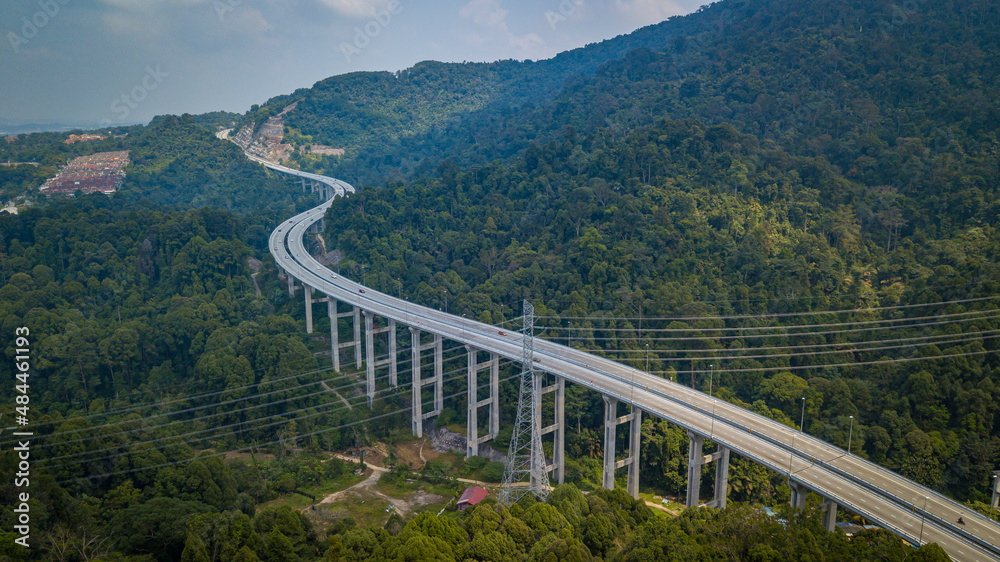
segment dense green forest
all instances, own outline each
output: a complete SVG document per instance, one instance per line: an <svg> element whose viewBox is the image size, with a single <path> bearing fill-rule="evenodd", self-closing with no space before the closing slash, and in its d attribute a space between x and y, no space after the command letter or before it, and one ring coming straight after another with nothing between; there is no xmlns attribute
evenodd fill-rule
<svg viewBox="0 0 1000 562"><path fill-rule="evenodd" d="M362 156L303 162L362 185L431 172L444 157L464 167L513 156L531 144L561 139L566 126L583 135L606 134L618 138L663 119L695 118L709 125L726 123L793 153L826 159L845 177L868 184L920 190L920 197L942 197L944 215L968 218L971 206L986 205L997 216L996 200L980 182L971 187L982 193L972 201L951 200L954 182L976 181L977 176L996 182L1000 146L997 72L1000 8L986 0L935 3L902 13L894 4L857 1L773 0L751 1L718 2L690 16L671 20L607 42L630 51L565 79L556 97L500 95L479 109L452 117L416 102L404 106L436 124L425 133L401 138L398 143L368 146ZM379 130L383 121L407 123L409 114L365 105L413 87L388 77L353 75L330 79L301 97L304 103L286 116L288 125L319 143L336 143L342 139L321 124L329 107L313 100L326 96L365 128ZM412 70L434 89L470 72L462 65L428 65ZM558 57L544 63L547 74L558 75L572 60ZM530 84L539 63L522 63L521 74ZM279 110L297 96L287 96L268 106ZM505 82L505 91L521 92L517 86Z"/></svg>
<svg viewBox="0 0 1000 562"><path fill-rule="evenodd" d="M2 281L0 312L5 332L29 326L33 366L30 384L32 427L47 438L37 445L31 501L37 559L85 560L99 552L153 552L158 560L177 559L192 516L240 510L253 517L256 505L302 485L345 472L337 459L320 464L283 453L291 449L340 450L356 442L357 432L344 430L385 411L399 414L400 403L387 399L376 413L359 403L353 411L329 406L335 402L318 384L325 379L343 390L356 384L320 370L298 321L292 318L270 256L263 252L276 216L256 213L241 218L216 209L176 210L98 194L28 210L0 221ZM9 481L0 491L4 498L2 553L21 560L25 553L13 544L15 489ZM211 447L228 450L246 447L282 453L275 463L223 463ZM385 416L364 426L374 440L401 422L396 418ZM7 446L0 461L13 470L18 458ZM144 529L157 530L154 538L144 538ZM13 339L5 349L13 355Z"/></svg>
<svg viewBox="0 0 1000 562"><path fill-rule="evenodd" d="M344 464L335 458L317 462L314 454L358 444L358 433L346 427L363 427L368 440L406 431L406 403L394 396L367 410L362 396L351 412L333 408L314 385L323 375L307 346L298 321L283 313L290 304L259 239L249 234L272 218L257 215L241 218L216 210L169 211L151 204L143 208L117 198L89 196L29 211L1 222L4 245L3 329L29 324L38 353L32 385L38 427L54 434L35 449L40 459L32 502L38 549L42 559L201 560L208 552L223 560L475 558L481 560L622 558L661 557L712 559L725 555L766 560L803 548L831 559L873 559L874 553L902 561L909 548L884 532L867 532L852 541L822 531L814 515L794 519L790 529L748 507L735 507L722 514L692 509L677 519L664 519L619 491L582 495L571 486L554 493L551 505L517 506L512 513L490 502L460 517L422 515L408 522L391 518L385 529L357 527L347 518L323 531L289 508L256 507L297 487L345 473ZM680 467L682 443L665 424L646 420L643 455L650 468ZM736 461L733 498L775 503L776 479L748 464ZM597 462L586 449L593 436L584 428L569 447L581 456L570 463L570 479L592 490ZM222 460L213 450L248 447L266 451L303 450L268 463ZM261 296L255 292L247 257L262 257ZM5 532L1 549L14 560L24 553L13 545L14 533ZM722 541L728 530L734 524L746 529L743 535ZM0 461L13 470L16 456L6 448ZM573 392L573 408L589 407L587 397ZM936 547L924 547L919 556L940 559ZM10 482L0 490L13 506ZM437 467L427 467L424 477L434 479ZM353 387L353 380L333 380L338 386ZM444 416L459 417L457 403ZM5 523L12 527L13 513L4 511Z"/></svg>
<svg viewBox="0 0 1000 562"><path fill-rule="evenodd" d="M365 192L331 207L327 238L367 270L368 284L390 292L400 278L411 299L440 307L450 294L449 309L490 322L501 321L502 303L515 310L520 297L532 300L549 326L548 336L582 347L613 350L633 363L672 378L691 370L692 382L707 391L709 370L705 350L714 350L716 390L779 420L799 419L799 396L807 396L806 431L846 448L851 414L856 418L852 442L857 451L911 478L967 499L986 501L990 476L998 461L996 340L999 273L991 256L1000 251L994 227L970 225L951 238L930 239L924 228L905 231L897 241L893 227L879 219L908 201L888 188L873 189L838 177L824 161L757 147L755 139L724 125L706 128L695 121L670 121L619 140L570 138L532 149L515 162L462 171L445 164L437 177ZM675 494L683 492L682 430L673 429L671 455L643 481ZM573 410L585 416L587 430L571 438L573 457L600 448L601 403L592 396ZM968 322L913 322L899 326L872 323L942 315L969 314ZM866 322L867 329L828 333L795 324ZM754 315L857 309L861 312L779 320ZM987 299L923 309L893 308L982 297ZM891 338L917 343L896 348L870 345ZM784 327L769 339L751 335L768 325ZM864 205L873 216L867 226L856 211ZM809 352L805 356L780 350L790 344ZM647 316L645 333L638 328L641 315ZM850 365L875 361L875 368ZM650 343L652 360L641 352Z"/></svg>
<svg viewBox="0 0 1000 562"><path fill-rule="evenodd" d="M690 17L690 36L642 46L573 80L552 101L483 109L412 140L405 150L366 160L362 179L381 171L398 179L332 207L327 240L367 270L377 287L390 291L400 279L411 298L440 307L450 296L451 308L492 322L511 315L521 297L545 305L550 336L646 365L645 345L651 345L651 369L671 378L682 372L703 389L714 374L728 396L792 423L806 395L806 430L844 447L853 428L853 445L875 461L967 500L986 501L991 473L1000 462L997 420L996 296L1000 165L998 157L997 6L982 1L922 5L902 18L889 7L857 2L802 2L720 2ZM716 316L782 314L908 306L976 299L928 310L906 309L818 317L824 322L884 322L881 329L751 338L734 330L754 318L719 321ZM677 464L651 478L670 492L681 492L683 469ZM902 326L902 319L944 315L975 315L963 324L940 320ZM599 427L601 405L592 403L584 426ZM795 325L813 317L802 316L755 326ZM597 431L574 452L592 450ZM645 315L650 332L643 333L637 319ZM870 345L888 338L898 346Z"/></svg>

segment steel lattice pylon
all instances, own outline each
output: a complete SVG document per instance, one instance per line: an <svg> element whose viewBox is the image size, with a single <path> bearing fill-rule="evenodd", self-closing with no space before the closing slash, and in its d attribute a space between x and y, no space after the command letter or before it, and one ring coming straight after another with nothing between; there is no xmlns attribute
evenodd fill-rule
<svg viewBox="0 0 1000 562"><path fill-rule="evenodd" d="M500 494L501 503L511 505L529 493L535 494L540 500L544 500L549 490L546 462L542 448L540 419L536 416L540 395L535 375L533 345L534 309L528 301L524 301L522 367L516 421L505 463L505 469Z"/></svg>

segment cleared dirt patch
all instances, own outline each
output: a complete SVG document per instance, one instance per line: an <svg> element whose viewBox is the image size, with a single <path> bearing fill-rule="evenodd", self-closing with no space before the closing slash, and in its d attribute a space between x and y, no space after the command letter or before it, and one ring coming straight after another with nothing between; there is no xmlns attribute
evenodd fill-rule
<svg viewBox="0 0 1000 562"><path fill-rule="evenodd" d="M406 464L414 471L419 471L423 469L427 461L435 460L442 455L433 450L430 440L426 437L421 439L396 445L396 454L400 462Z"/></svg>
<svg viewBox="0 0 1000 562"><path fill-rule="evenodd" d="M250 462L254 460L264 462L270 461L276 458L274 454L260 453L253 454L244 452L235 451L231 451L226 453L224 458L226 462L237 460L248 462Z"/></svg>

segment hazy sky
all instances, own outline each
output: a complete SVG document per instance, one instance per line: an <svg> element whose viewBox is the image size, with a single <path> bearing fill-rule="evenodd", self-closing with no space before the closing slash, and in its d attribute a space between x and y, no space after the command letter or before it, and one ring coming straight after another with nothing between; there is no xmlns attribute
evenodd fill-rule
<svg viewBox="0 0 1000 562"><path fill-rule="evenodd" d="M60 121L74 124L145 122L159 113L200 113L215 110L244 111L274 95L309 86L326 77L356 70L400 70L423 60L460 61L548 58L559 52L615 36L698 8L703 0L0 0L0 34L0 119L17 122Z"/></svg>

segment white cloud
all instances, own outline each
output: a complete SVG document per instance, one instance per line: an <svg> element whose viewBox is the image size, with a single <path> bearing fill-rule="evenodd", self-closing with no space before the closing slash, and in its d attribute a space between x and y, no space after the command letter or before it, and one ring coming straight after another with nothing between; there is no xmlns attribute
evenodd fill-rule
<svg viewBox="0 0 1000 562"><path fill-rule="evenodd" d="M127 13L123 11L111 11L103 14L102 18L107 29L116 34L122 36L134 36L138 37L147 36L161 36L163 29L160 18L151 18L140 15Z"/></svg>
<svg viewBox="0 0 1000 562"><path fill-rule="evenodd" d="M272 26L258 9L241 9L227 15L224 21L231 24L234 28L240 32L254 35L272 30Z"/></svg>
<svg viewBox="0 0 1000 562"><path fill-rule="evenodd" d="M472 0L460 10L459 15L464 18L471 20L474 24L501 29L507 32L506 18L509 12L501 7L499 0Z"/></svg>
<svg viewBox="0 0 1000 562"><path fill-rule="evenodd" d="M21 53L26 56L30 57L34 57L38 59L45 59L49 61L66 61L68 59L62 51L55 50L46 46L39 46L41 47L24 49Z"/></svg>
<svg viewBox="0 0 1000 562"><path fill-rule="evenodd" d="M210 2L213 0L100 0L102 4L129 11L146 11L162 5L173 5L190 6Z"/></svg>
<svg viewBox="0 0 1000 562"><path fill-rule="evenodd" d="M501 6L501 0L472 0L459 11L460 17L491 30L510 46L519 50L522 55L532 57L539 55L541 49L545 47L545 42L537 33L518 35L512 32L507 23L507 16L509 12ZM477 35L474 39L476 43L481 44L485 42L485 38Z"/></svg>
<svg viewBox="0 0 1000 562"><path fill-rule="evenodd" d="M320 0L320 3L333 11L340 16L357 19L361 19L368 18L374 15L377 10L384 9L388 2L385 0Z"/></svg>
<svg viewBox="0 0 1000 562"><path fill-rule="evenodd" d="M686 8L677 0L615 0L615 8L620 12L632 19L647 23L659 22L664 20L671 16L690 12L690 9Z"/></svg>

